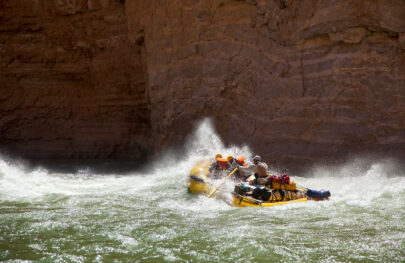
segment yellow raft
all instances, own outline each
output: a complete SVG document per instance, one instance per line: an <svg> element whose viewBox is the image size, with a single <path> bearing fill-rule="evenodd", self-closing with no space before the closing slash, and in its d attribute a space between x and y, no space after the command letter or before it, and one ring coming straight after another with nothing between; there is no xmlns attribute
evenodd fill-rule
<svg viewBox="0 0 405 263"><path fill-rule="evenodd" d="M195 194L209 194L213 188L211 183L209 180L209 175L208 170L210 165L210 161L208 160L201 160L197 162L197 163L192 169L188 177L188 191Z"/></svg>
<svg viewBox="0 0 405 263"><path fill-rule="evenodd" d="M270 207L278 205L301 202L305 202L309 200L319 201L324 200L330 200L330 198L319 199L307 196L304 188L299 187L292 183L291 186L285 184L279 185L272 185L273 190L272 190L270 199L267 201L263 201L243 194L237 191L232 192L233 198L232 205L236 207ZM192 169L188 177L188 192L195 194L209 194L214 188L209 175L210 160L200 160ZM242 184L240 183L235 185L235 190L237 190ZM256 186L248 186L253 188Z"/></svg>
<svg viewBox="0 0 405 263"><path fill-rule="evenodd" d="M306 198L302 198L294 200L282 201L270 202L258 200L247 196L242 196L237 194L233 194L233 200L232 205L236 207L270 207L278 205L282 205L291 203L304 202L308 201L308 199Z"/></svg>
<svg viewBox="0 0 405 263"><path fill-rule="evenodd" d="M232 205L238 207L271 207L277 205L289 204L290 203L305 202L309 200L318 201L326 200L330 200L329 197L320 198L315 198L308 195L308 189L300 187L296 187L296 189L292 191L291 190L271 188L260 186L245 185L244 183L240 183L235 185L234 193L232 191L233 199Z"/></svg>

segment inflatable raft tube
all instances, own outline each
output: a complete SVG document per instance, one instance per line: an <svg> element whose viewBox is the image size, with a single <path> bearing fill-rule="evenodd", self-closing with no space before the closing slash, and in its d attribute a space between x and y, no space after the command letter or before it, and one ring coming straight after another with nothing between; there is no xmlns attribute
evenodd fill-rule
<svg viewBox="0 0 405 263"><path fill-rule="evenodd" d="M196 164L192 169L189 174L188 179L188 190L190 193L197 194L209 194L212 190L212 186L209 180L208 170L210 165L210 161L208 160L201 160L196 163Z"/></svg>
<svg viewBox="0 0 405 263"><path fill-rule="evenodd" d="M258 200L251 197L243 196L233 193L233 200L232 205L236 207L272 207L278 205L282 205L291 203L304 202L308 201L308 199L306 198L294 199L296 200L281 201L271 202Z"/></svg>

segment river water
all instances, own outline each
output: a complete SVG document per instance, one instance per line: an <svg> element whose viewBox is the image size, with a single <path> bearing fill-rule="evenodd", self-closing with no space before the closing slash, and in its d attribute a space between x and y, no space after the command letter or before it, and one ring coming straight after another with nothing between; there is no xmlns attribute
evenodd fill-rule
<svg viewBox="0 0 405 263"><path fill-rule="evenodd" d="M127 174L98 174L86 169L73 173L59 173L39 168L29 170L16 162L10 163L0 159L0 261L7 262L265 262L405 262L405 174L393 168L394 162L386 160L361 166L359 160L337 167L318 167L299 177L292 177L299 184L316 189L329 189L333 195L331 201L298 203L269 208L236 208L230 206L232 183L226 183L212 199L187 193L187 175L197 160L216 153L252 155L247 147L237 147L225 148L215 132L207 119L184 143L190 151L181 159L173 160L174 153L169 153L154 163L144 172L135 172Z"/></svg>

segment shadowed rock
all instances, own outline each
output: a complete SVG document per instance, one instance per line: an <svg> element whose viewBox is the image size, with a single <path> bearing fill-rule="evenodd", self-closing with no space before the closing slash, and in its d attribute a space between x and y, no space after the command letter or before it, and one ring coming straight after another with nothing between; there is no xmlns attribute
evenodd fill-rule
<svg viewBox="0 0 405 263"><path fill-rule="evenodd" d="M214 120L219 133L227 144L247 144L271 163L281 166L300 167L322 160L332 161L359 153L376 153L405 158L405 60L404 51L405 1L367 0L313 1L237 1L225 0L203 1L174 0L156 1L115 1L111 0L55 1L8 1L2 3L0 34L1 70L0 81L1 143L4 148L27 157L110 158L139 158L161 152L169 147L180 147L197 120L210 115Z"/></svg>

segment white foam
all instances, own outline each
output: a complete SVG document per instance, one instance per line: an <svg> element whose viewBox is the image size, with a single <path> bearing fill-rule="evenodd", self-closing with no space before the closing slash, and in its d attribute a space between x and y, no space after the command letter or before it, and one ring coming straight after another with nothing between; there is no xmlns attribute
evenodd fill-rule
<svg viewBox="0 0 405 263"><path fill-rule="evenodd" d="M56 174L44 169L39 169L28 171L22 167L8 163L4 159L0 159L0 199L5 200L17 200L22 199L27 201L53 194L59 194L68 196L81 195L100 195L117 194L132 195L149 200L160 200L159 205L175 209L194 210L219 210L228 209L231 201L230 193L233 188L233 184L230 180L215 194L215 198L207 200L205 196L190 200L186 192L188 174L197 161L202 159L213 158L216 153L221 153L225 156L230 155L238 156L243 155L249 160L252 155L248 147L225 146L215 131L212 121L205 119L198 124L195 131L187 138L185 146L188 151L183 158L175 158L171 154L167 154L152 163L147 173L136 173L124 176L118 175L111 175L91 174L87 171L83 171L77 174ZM394 194L405 190L405 183L404 174L392 174L394 163L387 161L382 161L373 164L365 169L365 164L357 160L339 167L317 167L308 173L312 176L292 178L299 184L315 190L323 189L332 191L332 202L344 202L355 205L366 205L385 194Z"/></svg>

